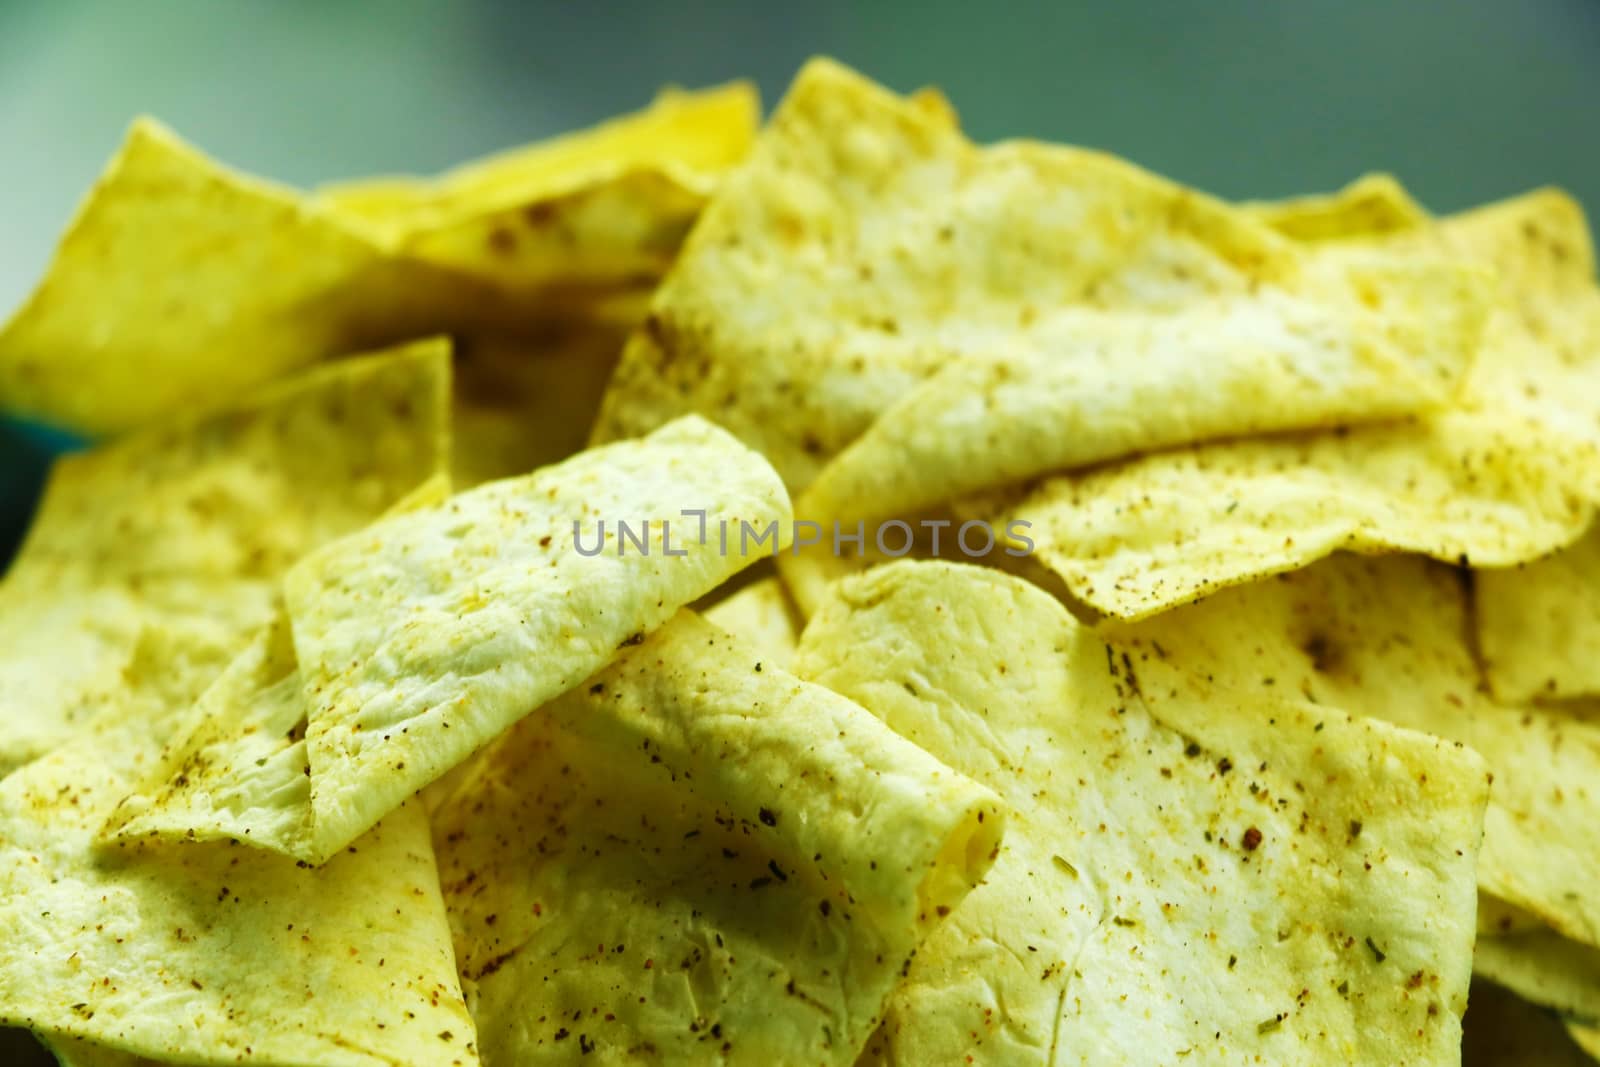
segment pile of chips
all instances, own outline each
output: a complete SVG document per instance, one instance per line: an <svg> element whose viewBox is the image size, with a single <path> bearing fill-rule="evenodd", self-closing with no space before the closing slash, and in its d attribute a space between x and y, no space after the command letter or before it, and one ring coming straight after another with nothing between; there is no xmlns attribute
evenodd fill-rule
<svg viewBox="0 0 1600 1067"><path fill-rule="evenodd" d="M426 179L382 178L298 191L227 171L151 120L140 120L85 201L40 286L0 333L0 408L92 437L55 467L23 548L0 584L0 1021L32 1031L65 1065L884 1064L1434 1064L1583 1062L1600 1047L1600 289L1582 210L1554 189L1435 219L1382 174L1304 200L1230 205L1095 151L1025 142L975 146L937 91L898 96L833 62L808 63L764 126L750 87L664 92L644 112Z"/></svg>

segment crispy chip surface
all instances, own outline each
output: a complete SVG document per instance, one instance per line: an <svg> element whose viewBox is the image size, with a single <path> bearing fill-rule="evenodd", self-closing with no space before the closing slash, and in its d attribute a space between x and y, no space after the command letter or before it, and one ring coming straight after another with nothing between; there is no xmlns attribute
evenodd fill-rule
<svg viewBox="0 0 1600 1067"><path fill-rule="evenodd" d="M1421 1063L1451 1058L1459 1044L1475 921L1473 865L1488 781L1480 758L1457 745L1273 695L1238 698L1211 687L1204 673L1161 676L1105 643L1043 592L1013 577L965 565L901 562L838 583L802 636L798 672L860 701L902 734L999 793L1013 811L1000 856L986 880L925 942L864 1062L921 1064L953 1062L1160 1063L1180 1062Z"/></svg>
<svg viewBox="0 0 1600 1067"><path fill-rule="evenodd" d="M1498 703L1484 692L1469 646L1470 620L1458 572L1415 556L1367 557L1340 554L1301 571L1245 585L1142 622L1106 627L1107 638L1154 671L1205 672L1219 685L1250 694L1289 693L1465 743L1486 756L1494 775L1478 872L1479 889L1533 914L1570 939L1592 946L1600 944L1600 903L1591 891L1600 873L1600 793L1600 726L1568 712Z"/></svg>
<svg viewBox="0 0 1600 1067"><path fill-rule="evenodd" d="M154 429L58 461L27 541L0 585L0 773L52 748L114 696L140 635L153 628L206 644L245 636L268 620L277 578L306 551L357 526L445 465L448 456L449 344L434 340L309 372L231 410ZM198 676L190 681L192 696L210 679ZM339 487L330 494L307 488L321 483Z"/></svg>
<svg viewBox="0 0 1600 1067"><path fill-rule="evenodd" d="M1591 281L1567 287L1560 302L1529 302L1566 263L1592 263L1586 235L1568 197L1543 191L1444 220L1433 230L1394 238L1474 257L1499 272L1495 303L1459 409L1398 423L1360 426L1334 433L1254 439L1179 450L1084 474L1049 479L1012 503L1004 515L1033 521L1040 561L1060 575L1074 595L1101 612L1126 619L1149 615L1237 582L1306 565L1336 550L1416 552L1485 567L1507 567L1537 559L1576 540L1592 522L1600 464L1600 294ZM1531 604L1489 608L1490 625L1544 609ZM1548 671L1524 665L1524 677L1541 679Z"/></svg>
<svg viewBox="0 0 1600 1067"><path fill-rule="evenodd" d="M400 515L326 547L296 565L284 581L293 653L247 679L192 739L218 777L190 776L182 765L169 765L168 786L126 808L142 818L109 832L245 837L251 844L322 863L405 799L443 775L524 715L576 684L760 554L719 545L718 524L787 527L790 517L787 495L771 467L724 432L690 417L645 438L589 452L522 478L489 483L430 509ZM284 763L258 787L251 779L259 737L230 719L230 706L293 725L297 700L304 719L309 793ZM197 811L218 791L247 798L195 823L166 809ZM619 521L644 532L648 553L619 537ZM705 541L695 540L696 521L681 517L686 508L704 511L708 526ZM300 758L279 745L277 759ZM670 544L661 521L674 523Z"/></svg>
<svg viewBox="0 0 1600 1067"><path fill-rule="evenodd" d="M577 1050L606 1062L852 1063L879 1018L885 998L921 942L966 895L992 863L1004 822L995 796L894 734L868 712L826 689L800 681L706 622L685 612L586 684L526 718L495 744L435 819L442 878L487 1063L567 1063Z"/></svg>

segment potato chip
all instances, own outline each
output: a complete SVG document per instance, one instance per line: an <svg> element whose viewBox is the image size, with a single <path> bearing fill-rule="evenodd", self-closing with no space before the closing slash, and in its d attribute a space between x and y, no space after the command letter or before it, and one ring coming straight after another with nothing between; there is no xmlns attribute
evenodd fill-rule
<svg viewBox="0 0 1600 1067"><path fill-rule="evenodd" d="M1456 268L1413 264L1354 281L1317 274L1307 253L1235 209L1097 152L1025 142L978 149L940 112L890 93L835 64L816 59L802 71L742 169L725 181L657 295L646 328L631 339L596 426L595 441L631 436L690 410L715 419L770 458L792 489L801 489L879 416L947 363L963 365L944 386L928 383L954 426L984 413L967 409L994 389L968 394L971 375L992 388L994 375L1016 372L1007 397L1022 405L1039 393L1025 384L1036 375L1081 401L1068 352L1110 344L1085 322L1117 322L1134 312L1167 312L1215 300L1218 311L1195 310L1249 340L1238 367L1278 366L1289 350L1306 360L1307 408L1331 398L1312 387L1321 366L1328 390L1337 391L1339 357L1307 349L1342 346L1362 293L1371 301L1374 277L1393 285L1394 307L1370 316L1395 330L1368 355L1391 370L1378 408L1439 397L1461 365L1463 335L1471 332L1473 283ZM962 462L988 461L1004 474L1033 457L1020 435L1002 457L986 454L981 433L961 455ZM1144 349L1165 350L1196 323L1149 326L1137 321L1122 328ZM884 452L917 436L909 408L900 408L903 434L884 442ZM1413 351L1410 343L1442 331L1435 351ZM865 485L840 488L851 500L871 495ZM1322 289L1330 291L1328 309L1308 306Z"/></svg>
<svg viewBox="0 0 1600 1067"><path fill-rule="evenodd" d="M1288 200L1244 203L1240 207L1285 236L1302 241L1315 242L1371 237L1414 231L1426 226L1430 220L1427 213L1392 175L1380 173L1366 174L1335 193L1294 198Z"/></svg>
<svg viewBox="0 0 1600 1067"><path fill-rule="evenodd" d="M593 1052L601 1061L851 1064L873 1029L887 996L920 942L984 875L996 852L1004 823L994 794L940 764L845 698L785 674L766 657L686 612L585 684L519 723L489 750L478 771L435 818L441 875L485 1058L491 1063L555 1063Z"/></svg>
<svg viewBox="0 0 1600 1067"><path fill-rule="evenodd" d="M1600 491L1600 390L1595 387L1600 333L1600 291L1568 285L1560 313L1527 302L1561 262L1589 262L1586 235L1572 233L1570 200L1557 194L1535 193L1444 221L1421 240L1480 258L1501 272L1501 284L1462 409L1407 422L1357 427L1332 434L1298 435L1203 446L1145 458L1102 471L1050 479L1016 502L1000 517L1031 520L1040 561L1059 574L1075 597L1116 618L1140 618L1234 583L1305 565L1335 550L1417 552L1483 567L1507 567L1535 559L1571 543L1589 526Z"/></svg>
<svg viewBox="0 0 1600 1067"><path fill-rule="evenodd" d="M742 82L700 92L664 91L648 109L586 130L465 164L436 179L367 179L325 187L317 198L327 207L359 217L379 234L385 247L400 254L519 294L537 294L548 288L605 288L657 277L666 269L720 175L740 161L748 150L760 115L755 87Z"/></svg>
<svg viewBox="0 0 1600 1067"><path fill-rule="evenodd" d="M801 623L799 613L791 601L780 578L773 576L758 580L718 601L703 612L706 620L768 656L775 666L786 670L798 642Z"/></svg>
<svg viewBox="0 0 1600 1067"><path fill-rule="evenodd" d="M119 690L126 665L141 634L150 628L185 634L194 642L231 642L266 622L279 574L312 547L349 531L444 466L448 455L449 344L433 340L308 373L228 411L151 430L58 461L26 543L0 585L0 773L54 748ZM210 679L192 678L191 696Z"/></svg>
<svg viewBox="0 0 1600 1067"><path fill-rule="evenodd" d="M688 417L642 440L591 451L525 477L486 484L432 509L393 518L328 546L296 565L283 583L294 644L273 666L243 676L241 687L218 702L214 715L177 752L203 754L195 768L182 758L165 768L168 788L130 800L108 834L234 837L320 864L403 801L455 766L522 716L573 686L762 553L744 543L742 528L771 529L775 551L790 520L788 499L774 472L761 458L703 420ZM261 716L279 731L305 717L303 753L254 735L248 722ZM255 774L257 758L306 759L309 781L286 787L301 768L274 762ZM206 797L230 797L226 810L212 810ZM725 546L718 532L723 523L735 531Z"/></svg>
<svg viewBox="0 0 1600 1067"><path fill-rule="evenodd" d="M1477 874L1481 891L1532 913L1563 935L1585 945L1600 946L1600 900L1592 891L1600 872L1600 725L1564 712L1498 703L1481 690L1478 667L1465 640L1471 623L1458 572L1418 557L1367 557L1339 554L1301 571L1237 588L1138 623L1106 625L1105 635L1151 674L1203 671L1221 687L1246 695L1288 693L1464 743L1489 758L1494 777Z"/></svg>
<svg viewBox="0 0 1600 1067"><path fill-rule="evenodd" d="M1171 1062L1394 1063L1449 1059L1459 1044L1474 929L1473 864L1488 783L1481 759L1461 746L1270 694L1239 699L1212 688L1204 673L1161 677L1107 645L1044 593L1016 578L968 565L900 562L839 583L801 637L798 672L861 702L897 731L996 791L1013 810L999 858L985 880L923 944L864 1063Z"/></svg>

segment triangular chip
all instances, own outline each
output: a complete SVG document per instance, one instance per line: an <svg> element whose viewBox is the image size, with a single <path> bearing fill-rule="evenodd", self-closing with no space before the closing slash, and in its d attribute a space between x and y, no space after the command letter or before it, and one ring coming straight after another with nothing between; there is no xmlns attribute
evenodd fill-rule
<svg viewBox="0 0 1600 1067"><path fill-rule="evenodd" d="M0 330L0 407L81 431L103 433L125 430L198 404L207 407L317 360L377 340L363 319L373 294L365 287L381 263L376 244L328 212L307 206L291 190L226 170L150 119L138 119L64 237L48 274L23 307Z"/></svg>
<svg viewBox="0 0 1600 1067"><path fill-rule="evenodd" d="M0 774L50 749L122 687L122 673L142 632L154 629L221 644L249 634L268 620L278 576L306 551L358 526L444 466L448 458L449 344L433 340L310 372L223 413L157 428L58 461L27 541L0 586ZM191 696L210 679L193 678Z"/></svg>
<svg viewBox="0 0 1600 1067"><path fill-rule="evenodd" d="M1568 288L1558 313L1548 304L1529 304L1528 293L1561 262L1585 260L1586 235L1573 229L1571 200L1543 191L1449 219L1419 236L1395 237L1477 258L1500 273L1496 304L1460 410L1394 424L1203 446L1149 457L1100 471L1048 480L1001 511L1000 518L1029 520L1040 561L1061 576L1075 597L1112 616L1136 619L1255 576L1301 567L1340 548L1364 552L1409 551L1486 567L1505 567L1533 560L1573 541L1589 526L1600 491L1600 297L1593 283Z"/></svg>
<svg viewBox="0 0 1600 1067"><path fill-rule="evenodd" d="M1319 287L1298 247L1236 209L1096 152L1022 142L980 149L963 137L944 110L898 96L831 62L815 59L804 68L753 149L749 162L724 182L657 295L646 328L632 338L597 422L595 440L635 435L690 410L715 419L770 458L793 490L808 486L823 464L930 374L953 360L978 364L934 392L956 425L963 422L964 375L985 381L1009 368L1024 382L1037 373L1072 395L1059 377L1072 350L1105 342L1085 336L1074 305L1102 312L1171 311L1205 300L1240 308L1262 293L1253 330L1248 311L1233 315L1236 339L1252 335L1239 363L1263 367L1292 348L1330 373L1329 357L1309 357L1313 338L1337 350L1345 325L1332 322L1354 293L1374 287L1334 280L1326 314L1304 304ZM1372 345L1372 366L1390 364L1390 388L1408 379L1417 392L1437 398L1462 362L1461 340L1471 318L1472 284L1452 269L1413 265L1385 277L1405 315L1431 317L1444 333L1408 372L1392 350L1408 348L1415 325ZM961 456L1009 470L1036 457L1019 443L998 457L974 445ZM1021 403L1044 396L1021 386L1005 394ZM865 500L871 490L852 486L840 494Z"/></svg>
<svg viewBox="0 0 1600 1067"><path fill-rule="evenodd" d="M485 1059L496 1064L564 1063L592 1052L599 1061L851 1064L873 1029L888 995L925 936L964 898L992 863L1002 828L997 797L905 741L848 699L799 679L687 612L578 689L524 719L494 746L435 819L442 878Z"/></svg>
<svg viewBox="0 0 1600 1067"><path fill-rule="evenodd" d="M1399 1064L1447 1061L1459 1045L1475 922L1473 867L1488 783L1481 759L1457 745L1271 694L1239 698L1211 686L1204 673L1160 676L1107 645L1043 592L1019 579L969 565L901 562L840 582L803 634L797 671L863 703L902 734L999 793L1013 811L1000 857L984 882L922 946L865 1063L1139 1063L1226 1062Z"/></svg>
<svg viewBox="0 0 1600 1067"><path fill-rule="evenodd" d="M1565 712L1499 704L1482 691L1478 668L1466 641L1471 622L1458 572L1411 555L1368 558L1341 553L1302 571L1238 587L1139 623L1106 626L1106 637L1154 675L1203 671L1219 685L1249 696L1289 693L1468 744L1488 758L1494 777L1477 877L1482 891L1532 913L1566 937L1600 947L1600 900L1594 893L1600 869L1600 725Z"/></svg>
<svg viewBox="0 0 1600 1067"><path fill-rule="evenodd" d="M772 468L730 436L698 418L689 417L641 440L590 451L529 476L483 485L434 508L392 518L315 553L292 569L284 583L294 653L247 679L156 773L166 786L127 803L108 834L246 838L252 844L322 863L396 806L462 761L524 715L573 686L760 555L763 549L739 543L741 528L771 529L776 540L788 537L789 501ZM262 740L246 724L263 717L280 729L295 721L296 688L300 692L310 789L282 764L265 765L266 785L251 778ZM209 811L192 800L195 794L245 797L250 802ZM191 783L185 754L201 751L213 775ZM722 543L722 524L736 532Z"/></svg>
<svg viewBox="0 0 1600 1067"><path fill-rule="evenodd" d="M363 219L391 251L523 295L538 295L548 289L609 288L658 277L668 266L718 178L746 155L760 117L755 87L743 82L699 92L665 91L645 110L584 130L463 165L436 179L368 179L326 187L318 196L323 205Z"/></svg>
<svg viewBox="0 0 1600 1067"><path fill-rule="evenodd" d="M152 757L183 698L165 687L167 673L193 654L186 644L152 638L127 671L124 688L88 731L0 783L0 962L0 1022L165 1062L220 1065L244 1060L312 1065L477 1063L472 1024L459 989L425 816L415 803L398 811L321 869L228 842L162 843L98 853L92 841L99 822L130 784L140 762Z"/></svg>
<svg viewBox="0 0 1600 1067"><path fill-rule="evenodd" d="M459 991L425 816L417 804L401 809L320 870L228 841L127 843L101 850L95 840L101 825L188 718L195 689L249 645L249 620L270 617L277 575L291 559L396 507L441 495L448 364L445 346L432 344L319 370L245 407L190 425L142 434L86 456L102 477L98 493L80 500L92 515L95 496L116 505L110 532L76 524L64 490L43 528L63 534L29 559L68 580L123 581L152 599L139 627L115 648L115 682L83 697L88 727L0 783L0 1024L30 1027L85 1064L266 1062L314 1065L476 1063L472 1025ZM256 640L259 649L281 648L288 631L282 622Z"/></svg>

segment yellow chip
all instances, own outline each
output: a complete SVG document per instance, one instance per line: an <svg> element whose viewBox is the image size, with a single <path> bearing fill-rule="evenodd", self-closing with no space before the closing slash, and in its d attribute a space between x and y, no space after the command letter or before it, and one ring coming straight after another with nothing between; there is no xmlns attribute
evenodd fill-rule
<svg viewBox="0 0 1600 1067"><path fill-rule="evenodd" d="M1600 295L1592 281L1550 289L1556 300L1530 301L1567 270L1562 264L1592 262L1582 228L1573 231L1571 199L1545 191L1456 217L1413 239L1479 258L1501 272L1496 301L1461 409L1400 423L1356 427L1343 432L1222 443L1153 456L1106 470L1048 480L1004 509L1002 518L1031 521L1041 562L1060 575L1074 595L1101 612L1124 618L1147 616L1233 583L1305 565L1335 550L1416 552L1484 568L1526 563L1571 543L1589 527L1600 492ZM1484 616L1492 626L1547 609L1532 600L1524 607L1494 605L1496 596L1514 597L1516 575L1491 580ZM1520 668L1522 684L1502 687L1513 696L1551 672L1531 663Z"/></svg>
<svg viewBox="0 0 1600 1067"><path fill-rule="evenodd" d="M141 433L58 461L27 540L0 586L0 774L54 747L121 689L124 670L142 634L154 630L183 635L198 645L230 643L268 621L278 576L310 548L355 528L448 462L449 345L433 340L316 370L230 410ZM192 696L209 680L203 673L190 680Z"/></svg>
<svg viewBox="0 0 1600 1067"><path fill-rule="evenodd" d="M1566 712L1498 703L1482 691L1477 664L1465 639L1471 624L1458 572L1412 555L1368 558L1341 553L1298 572L1234 588L1139 623L1106 625L1106 637L1158 679L1163 671L1207 673L1218 686L1248 696L1287 692L1467 744L1488 758L1494 777L1477 874L1480 891L1532 913L1563 936L1588 946L1600 946L1600 899L1593 893L1600 867L1600 725Z"/></svg>
<svg viewBox="0 0 1600 1067"><path fill-rule="evenodd" d="M1374 173L1365 175L1334 193L1295 198L1283 201L1245 203L1240 207L1285 236L1301 241L1316 242L1371 237L1414 231L1427 225L1429 216L1396 179L1388 174Z"/></svg>
<svg viewBox="0 0 1600 1067"><path fill-rule="evenodd" d="M1475 922L1473 867L1488 782L1481 759L1457 745L1271 694L1236 697L1210 687L1205 673L1159 675L1109 646L1041 591L1016 578L965 565L900 562L839 583L802 635L797 671L862 703L902 735L999 793L1012 811L999 858L985 880L926 941L894 997L865 1063L1161 1062L1394 1063L1447 1060L1459 1045Z"/></svg>
<svg viewBox="0 0 1600 1067"><path fill-rule="evenodd" d="M545 701L562 694L761 554L740 537L744 527L772 532L774 550L787 535L789 501L776 475L763 460L705 421L688 417L642 440L590 451L530 475L480 486L438 506L395 517L327 546L297 564L284 581L293 650L262 670L248 671L156 772L157 787L131 799L106 833L114 837L238 838L321 864L382 817ZM303 753L296 746L298 719L305 718Z"/></svg>
<svg viewBox="0 0 1600 1067"><path fill-rule="evenodd" d="M605 288L657 277L666 269L719 177L743 159L755 134L760 105L754 87L743 82L700 92L665 91L646 110L582 131L466 164L436 179L367 179L325 187L317 197L321 204L365 221L389 251L520 294L536 294L547 288Z"/></svg>
<svg viewBox="0 0 1600 1067"><path fill-rule="evenodd" d="M1003 823L996 797L891 732L866 711L823 687L803 683L705 622L685 612L582 686L530 716L499 740L435 818L442 879L486 1060L520 1064L565 1063L592 1052L601 1062L622 1062L648 1047L657 1062L852 1064L916 948L978 883L994 858Z"/></svg>
<svg viewBox="0 0 1600 1067"><path fill-rule="evenodd" d="M909 392L883 437L817 505L818 512L933 503L990 480L1207 433L1327 421L1361 411L1411 410L1445 398L1471 350L1478 302L1471 274L1440 264L1392 263L1367 279L1318 275L1302 250L1237 209L1095 152L1019 142L981 150L966 140L943 109L896 96L835 64L817 59L803 70L742 168L724 183L655 299L646 327L631 339L596 426L595 441L634 435L691 410L716 420L769 457L795 491ZM1209 412L1157 426L1147 410L1123 411L1166 394L1175 345L1221 327L1233 343L1216 342L1230 400L1278 398L1226 420ZM1051 411L1083 407L1113 343L1167 356L1165 368L1112 394L1125 430L1079 445L1078 422L1051 422ZM1169 312L1215 301L1195 322L1125 322L1137 312ZM1375 311L1373 282L1381 277L1395 304ZM915 414L930 403L940 416L924 427ZM920 480L954 477L957 483L920 488ZM1009 433L1003 448L988 449L989 436ZM956 464L986 466L957 478ZM1086 368L1065 357L1084 348Z"/></svg>

